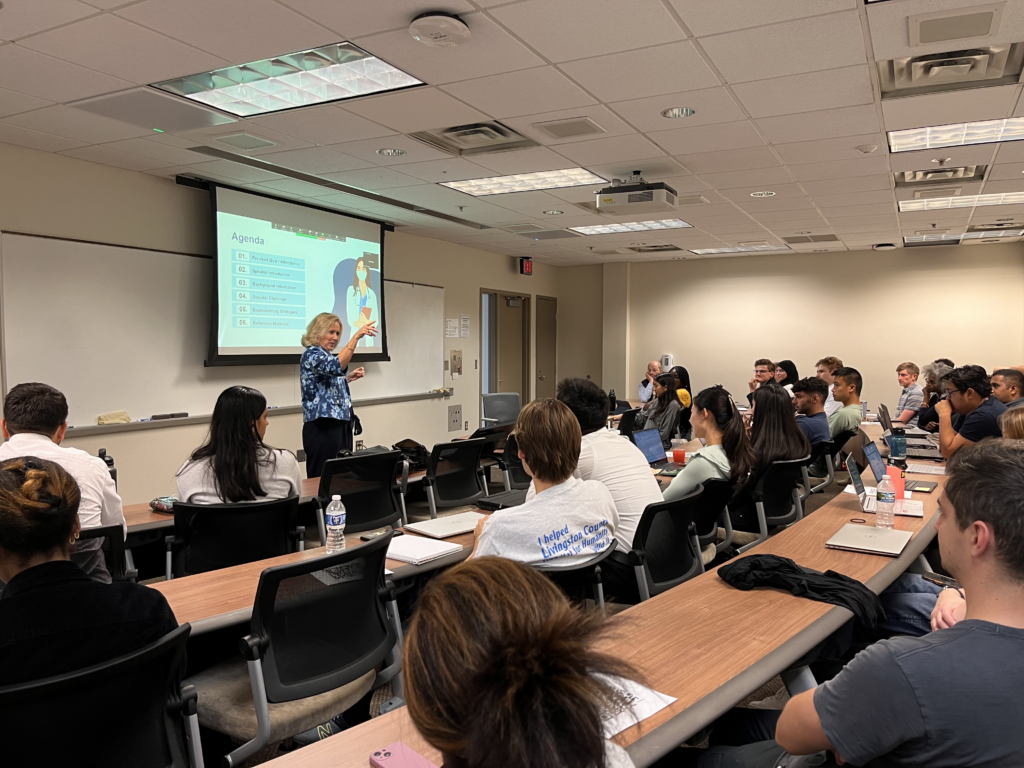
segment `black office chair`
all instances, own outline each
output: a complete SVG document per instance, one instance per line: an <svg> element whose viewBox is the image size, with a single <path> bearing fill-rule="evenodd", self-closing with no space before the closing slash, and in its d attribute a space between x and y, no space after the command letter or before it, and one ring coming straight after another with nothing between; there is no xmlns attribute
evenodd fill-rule
<svg viewBox="0 0 1024 768"><path fill-rule="evenodd" d="M99 556L103 558L107 570L113 582L126 581L138 583L138 571L128 567L125 548L124 529L119 525L83 529L80 532L78 545L72 559L78 554L78 549L93 548L89 545L83 546L88 542L96 540Z"/></svg>
<svg viewBox="0 0 1024 768"><path fill-rule="evenodd" d="M503 474L506 490L525 489L529 487L532 479L526 472L518 455L518 448L515 435L511 434L506 441L503 453L499 456L495 456L499 461Z"/></svg>
<svg viewBox="0 0 1024 768"><path fill-rule="evenodd" d="M490 393L481 395L481 421L488 425L513 423L517 420L521 407L521 401L519 393Z"/></svg>
<svg viewBox="0 0 1024 768"><path fill-rule="evenodd" d="M155 642L133 652L93 666L49 678L0 688L4 764L12 766L68 766L72 765L127 766L134 768L196 768L203 764L196 710L196 690L181 683L181 672L190 625L184 624ZM10 658L4 663L18 663Z"/></svg>
<svg viewBox="0 0 1024 768"><path fill-rule="evenodd" d="M166 579L206 572L283 555L295 549L304 550L304 527L295 525L299 501L299 496L270 501L233 504L203 505L178 502L174 504L175 535L166 537Z"/></svg>
<svg viewBox="0 0 1024 768"><path fill-rule="evenodd" d="M470 505L488 493L480 463L487 440L480 438L436 444L431 451L424 480L431 518L437 518L437 508Z"/></svg>
<svg viewBox="0 0 1024 768"><path fill-rule="evenodd" d="M806 492L805 499L815 493L821 492L834 481L834 466L832 462L833 448L835 444L831 439L812 445L809 464L805 473L804 481ZM818 468L825 468L827 476L823 482L811 487L809 471Z"/></svg>
<svg viewBox="0 0 1024 768"><path fill-rule="evenodd" d="M703 492L694 506L692 513L699 546L702 550L712 543L716 549L716 554L728 549L732 545L733 532L728 505L735 491L730 480L713 479L703 482ZM725 533L723 541L718 541L718 533L720 526Z"/></svg>
<svg viewBox="0 0 1024 768"><path fill-rule="evenodd" d="M635 429L636 418L640 412L640 408L636 408L623 413L619 422L619 433L626 436L635 444L633 433Z"/></svg>
<svg viewBox="0 0 1024 768"><path fill-rule="evenodd" d="M199 693L199 723L244 743L225 758L226 766L238 765L270 743L279 742L310 729L347 710L374 689L390 681L395 695L381 711L402 705L401 628L392 582L385 582L384 564L392 532L370 542L321 558L267 568L260 577L248 634L238 644L244 658L225 661L188 679ZM388 666L375 673L381 662Z"/></svg>
<svg viewBox="0 0 1024 768"><path fill-rule="evenodd" d="M637 528L631 549L627 554L629 564L633 566L637 581L641 601L666 591L704 572L693 516L704 490L701 484L696 489L682 498L649 504L645 509Z"/></svg>
<svg viewBox="0 0 1024 768"><path fill-rule="evenodd" d="M768 539L768 526L777 527L790 525L803 518L802 499L800 492L804 474L810 455L796 459L773 462L761 475L750 494L756 508L759 528L759 534L756 540L739 548L738 552L742 553Z"/></svg>
<svg viewBox="0 0 1024 768"><path fill-rule="evenodd" d="M326 545L326 532L324 514L334 495L339 495L346 510L346 532L362 532L394 524L404 518L399 476L403 454L399 451L375 453L365 451L343 458L331 459L324 463L316 499L318 525L321 535L321 544Z"/></svg>
<svg viewBox="0 0 1024 768"><path fill-rule="evenodd" d="M507 423L501 425L485 427L478 429L471 435L471 439L481 438L486 441L481 457L493 461L502 471L504 487L506 491L511 489L509 478L504 462L504 452L509 435L515 429L515 423Z"/></svg>
<svg viewBox="0 0 1024 768"><path fill-rule="evenodd" d="M605 604L601 567L601 563L615 552L617 541L610 536L610 543L600 553L584 563L573 567L557 566L557 558L552 562L533 565L535 569L543 573L571 597L577 597L579 585L589 583L593 591L593 599L598 607L604 612Z"/></svg>

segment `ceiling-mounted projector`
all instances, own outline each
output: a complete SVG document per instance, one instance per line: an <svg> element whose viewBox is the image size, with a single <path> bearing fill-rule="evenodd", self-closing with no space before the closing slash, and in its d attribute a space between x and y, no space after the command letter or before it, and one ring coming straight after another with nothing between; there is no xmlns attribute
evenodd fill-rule
<svg viewBox="0 0 1024 768"><path fill-rule="evenodd" d="M596 195L596 206L599 214L626 215L676 211L677 194L674 189L661 182L646 183L637 169L627 180L613 179L612 185L601 190Z"/></svg>

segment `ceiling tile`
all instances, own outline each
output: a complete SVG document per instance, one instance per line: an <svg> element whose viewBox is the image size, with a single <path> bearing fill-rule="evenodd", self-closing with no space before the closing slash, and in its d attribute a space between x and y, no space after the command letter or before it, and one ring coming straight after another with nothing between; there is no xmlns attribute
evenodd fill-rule
<svg viewBox="0 0 1024 768"><path fill-rule="evenodd" d="M51 102L31 96L0 88L0 117L4 117L48 106Z"/></svg>
<svg viewBox="0 0 1024 768"><path fill-rule="evenodd" d="M884 134L877 133L818 140L773 145L775 149L786 164L792 165L840 160L850 160L862 158L869 155L881 156L886 153L887 143ZM855 147L869 145L877 147L873 153L862 153Z"/></svg>
<svg viewBox="0 0 1024 768"><path fill-rule="evenodd" d="M676 188L681 194L685 191L708 191L707 185L687 175L686 170L674 159L667 157L655 157L638 161L630 160L598 165L586 165L587 169L604 179L627 178L638 169L645 181L663 181Z"/></svg>
<svg viewBox="0 0 1024 768"><path fill-rule="evenodd" d="M745 0L669 0L691 32L698 36L702 36L769 24L848 9L856 6L856 0L817 0L811 4L803 0L773 0L769 2L750 3Z"/></svg>
<svg viewBox="0 0 1024 768"><path fill-rule="evenodd" d="M912 223L924 222L928 223L942 221L967 221L970 217L971 209L953 209L951 210L932 210L900 212L898 217L902 223L914 222ZM993 211L998 207L994 206L989 209Z"/></svg>
<svg viewBox="0 0 1024 768"><path fill-rule="evenodd" d="M404 133L468 124L487 120L486 115L464 104L435 88L416 88L410 90L362 99L344 105L344 109L399 132Z"/></svg>
<svg viewBox="0 0 1024 768"><path fill-rule="evenodd" d="M204 144L237 154L255 156L292 149L298 149L313 146L312 142L287 134L272 130L264 126L249 121L242 124L222 125L182 132L175 134L180 137L193 140L198 144ZM266 147L253 150L243 150L220 141L220 137L233 135L242 132L274 142L274 146Z"/></svg>
<svg viewBox="0 0 1024 768"><path fill-rule="evenodd" d="M542 144L553 145L567 144L594 139L596 135L558 139L533 126L553 121L586 117L595 123L604 130L603 137L608 137L635 133L636 131L604 105L594 105L592 106L566 109L523 117L504 119L503 123L520 133Z"/></svg>
<svg viewBox="0 0 1024 768"><path fill-rule="evenodd" d="M581 166L593 166L622 161L630 161L663 156L663 152L644 136L632 135L577 142L560 146L558 152Z"/></svg>
<svg viewBox="0 0 1024 768"><path fill-rule="evenodd" d="M1024 192L1024 178L1019 179L990 181L985 183L983 193L986 194L999 194L1009 192Z"/></svg>
<svg viewBox="0 0 1024 768"><path fill-rule="evenodd" d="M872 103L873 96L869 69L865 64L851 67L793 75L785 77L733 85L733 91L753 118L784 115Z"/></svg>
<svg viewBox="0 0 1024 768"><path fill-rule="evenodd" d="M811 182L805 181L801 184L811 196L834 194L840 194L891 189L891 177L887 175L874 175L876 176L858 177L839 179L830 179Z"/></svg>
<svg viewBox="0 0 1024 768"><path fill-rule="evenodd" d="M821 219L815 220L788 222L774 222L768 225L769 230L779 237L790 237L810 234L814 235L831 234L831 227L827 226Z"/></svg>
<svg viewBox="0 0 1024 768"><path fill-rule="evenodd" d="M761 199L749 198L745 201L736 203L740 208L756 217L758 213L784 211L789 211L813 208L809 198L792 197L788 198L773 198Z"/></svg>
<svg viewBox="0 0 1024 768"><path fill-rule="evenodd" d="M1011 112L1018 96L1018 85L1007 85L996 87L975 88L885 100L881 102L885 127L889 131L966 122L1000 119L1007 117Z"/></svg>
<svg viewBox="0 0 1024 768"><path fill-rule="evenodd" d="M98 9L107 10L126 5L133 0L80 0L83 2Z"/></svg>
<svg viewBox="0 0 1024 768"><path fill-rule="evenodd" d="M684 155L760 146L765 143L752 124L746 120L738 122L652 132L648 135L671 155ZM686 166L689 170L694 171L694 167Z"/></svg>
<svg viewBox="0 0 1024 768"><path fill-rule="evenodd" d="M424 181L438 183L471 179L486 178L494 175L491 171L464 158L454 157L445 159L416 163L411 163L394 166L395 170Z"/></svg>
<svg viewBox="0 0 1024 768"><path fill-rule="evenodd" d="M32 130L22 128L0 122L0 142L26 147L39 150L53 152L85 146L84 143Z"/></svg>
<svg viewBox="0 0 1024 768"><path fill-rule="evenodd" d="M765 146L753 147L727 151L719 151L696 154L681 154L675 158L691 172L697 174L737 171L743 171L751 169L781 166L780 162L770 148Z"/></svg>
<svg viewBox="0 0 1024 768"><path fill-rule="evenodd" d="M376 191L389 188L415 185L420 180L390 168L381 168L377 167L334 173L323 173L317 174L336 182L361 189Z"/></svg>
<svg viewBox="0 0 1024 768"><path fill-rule="evenodd" d="M724 190L720 193L727 199L737 203L745 203L749 201L768 200L778 200L784 198L806 198L806 194L799 184L793 183L791 179L787 179L788 183L765 184ZM751 194L763 191L772 191L777 194L768 198L753 198Z"/></svg>
<svg viewBox="0 0 1024 768"><path fill-rule="evenodd" d="M545 62L483 13L475 13L460 16L469 27L473 35L470 44L449 48L433 47L415 43L406 28L356 39L356 43L368 51L420 79L434 85L542 66Z"/></svg>
<svg viewBox="0 0 1024 768"><path fill-rule="evenodd" d="M743 187L757 187L761 189L775 189L770 185L785 184L793 183L793 176L783 167L770 167L766 168L718 173L700 174L699 178L715 189L731 189Z"/></svg>
<svg viewBox="0 0 1024 768"><path fill-rule="evenodd" d="M990 171L988 177L988 181L1013 180L1018 180L1024 182L1024 163L1004 163L996 164Z"/></svg>
<svg viewBox="0 0 1024 768"><path fill-rule="evenodd" d="M875 105L865 105L784 116L761 118L756 121L757 125L772 144L782 144L879 132L879 127Z"/></svg>
<svg viewBox="0 0 1024 768"><path fill-rule="evenodd" d="M261 159L269 163L302 172L322 176L327 174L364 168L372 164L365 161L322 146L270 153L261 156Z"/></svg>
<svg viewBox="0 0 1024 768"><path fill-rule="evenodd" d="M891 200L882 203L866 204L827 208L818 205L819 209L824 216L831 221L842 220L843 218L882 215L886 216L896 214L896 204Z"/></svg>
<svg viewBox="0 0 1024 768"><path fill-rule="evenodd" d="M719 87L681 93L675 93L608 104L612 109L641 132L665 130L678 127L690 127L703 125L739 121L746 118L725 87ZM689 117L672 119L662 116L661 111L672 107L687 107L695 110L696 114Z"/></svg>
<svg viewBox="0 0 1024 768"><path fill-rule="evenodd" d="M112 15L95 16L24 40L20 43L28 48L140 84L146 84L222 67L229 62Z"/></svg>
<svg viewBox="0 0 1024 768"><path fill-rule="evenodd" d="M210 162L190 165L191 172L201 177L214 176L221 176L242 183L257 183L282 178L280 175L249 166L225 160L217 160Z"/></svg>
<svg viewBox="0 0 1024 768"><path fill-rule="evenodd" d="M108 149L135 154L158 161L167 166L174 165L186 165L206 159L203 155L181 148L143 138L133 138L112 142L102 145Z"/></svg>
<svg viewBox="0 0 1024 768"><path fill-rule="evenodd" d="M66 102L132 87L133 83L119 79L39 53L17 45L9 44L0 47L0 87L55 102Z"/></svg>
<svg viewBox="0 0 1024 768"><path fill-rule="evenodd" d="M231 62L243 63L339 42L336 33L305 18L271 0L146 0L141 3L117 10L116 14L162 34L187 43Z"/></svg>
<svg viewBox="0 0 1024 768"><path fill-rule="evenodd" d="M471 161L496 173L506 175L563 169L572 166L572 162L560 154L545 147L535 147L513 151L482 154L473 156Z"/></svg>
<svg viewBox="0 0 1024 768"><path fill-rule="evenodd" d="M853 193L826 195L813 195L813 201L819 208L824 209L848 206L883 203L890 203L893 198L892 192L888 189Z"/></svg>
<svg viewBox="0 0 1024 768"><path fill-rule="evenodd" d="M493 9L491 15L552 62L562 62L650 46L684 39L684 33L659 0L632 0L628 3L611 0L528 0L524 2Z"/></svg>
<svg viewBox="0 0 1024 768"><path fill-rule="evenodd" d="M306 197L319 197L327 195L336 194L336 190L299 180L295 179L285 178L285 179L263 182L256 185L257 187L278 192L283 192L289 194L297 194Z"/></svg>
<svg viewBox="0 0 1024 768"><path fill-rule="evenodd" d="M342 38L351 39L388 30L407 30L412 19L427 10L447 12L460 15L475 10L467 0L438 0L425 7L422 0L390 0L386 2L368 3L361 0L278 0L284 5L292 8L313 20L339 33Z"/></svg>
<svg viewBox="0 0 1024 768"><path fill-rule="evenodd" d="M529 191L495 196L491 198L496 205L527 216L542 217L545 210L564 210L564 202L557 198L543 191ZM562 216L551 217L553 227L561 227L568 226L565 222L568 217Z"/></svg>
<svg viewBox="0 0 1024 768"><path fill-rule="evenodd" d="M791 171L799 181L816 181L824 179L849 178L859 176L869 176L887 172L886 156L870 156L860 159L835 161L791 166Z"/></svg>
<svg viewBox="0 0 1024 768"><path fill-rule="evenodd" d="M1007 142L997 145L998 151L995 157L996 161L1001 163L1010 162L1024 162L1024 141L1016 141L1012 142ZM944 148L941 152L947 152Z"/></svg>
<svg viewBox="0 0 1024 768"><path fill-rule="evenodd" d="M65 151L58 153L71 157L96 163L113 166L136 171L144 171L167 165L165 162L135 154L121 152L102 146L89 146Z"/></svg>
<svg viewBox="0 0 1024 768"><path fill-rule="evenodd" d="M559 109L579 107L596 104L595 100L553 67L542 67L534 69L464 81L447 85L442 89L469 105L497 118L531 115Z"/></svg>
<svg viewBox="0 0 1024 768"><path fill-rule="evenodd" d="M330 145L332 149L368 162L384 166L447 158L449 155L413 138L398 133L385 137L346 142ZM377 154L376 149L389 148L404 150L405 154L398 156L386 156Z"/></svg>
<svg viewBox="0 0 1024 768"><path fill-rule="evenodd" d="M985 145L974 145L896 153L889 155L891 169L895 172L929 169L939 167L939 163L933 163L932 160L946 160L943 164L948 167L955 167L968 165L989 164L998 147L1008 147L1010 144L989 144Z"/></svg>
<svg viewBox="0 0 1024 768"><path fill-rule="evenodd" d="M786 222L801 219L811 220L816 219L824 223L816 210L809 208L790 210L778 210L758 211L751 214L756 220L769 226L774 222Z"/></svg>
<svg viewBox="0 0 1024 768"><path fill-rule="evenodd" d="M49 107L4 118L4 122L21 127L61 136L90 144L101 143L123 139L151 135L151 130L62 105L55 105Z"/></svg>
<svg viewBox="0 0 1024 768"><path fill-rule="evenodd" d="M857 11L848 11L839 13L780 23L766 27L728 33L701 38L700 43L715 65L730 84L816 71L820 68L820 62L827 61L830 66L837 68L865 62L864 40Z"/></svg>
<svg viewBox="0 0 1024 768"><path fill-rule="evenodd" d="M75 0L48 0L44 2L37 0L5 0L0 18L0 40L13 40L71 22L97 12L96 9Z"/></svg>
<svg viewBox="0 0 1024 768"><path fill-rule="evenodd" d="M341 109L333 104L286 111L279 114L253 119L247 122L262 126L318 144L324 145L393 135L393 131L364 118Z"/></svg>
<svg viewBox="0 0 1024 768"><path fill-rule="evenodd" d="M566 63L559 66L563 71L602 101L611 102L709 88L719 85L719 81L689 40ZM637 72L643 72L643 77L637 77Z"/></svg>

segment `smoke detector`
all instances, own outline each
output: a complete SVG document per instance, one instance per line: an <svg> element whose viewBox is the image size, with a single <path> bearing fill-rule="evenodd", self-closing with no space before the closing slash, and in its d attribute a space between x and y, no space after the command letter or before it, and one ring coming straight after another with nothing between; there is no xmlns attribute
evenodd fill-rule
<svg viewBox="0 0 1024 768"><path fill-rule="evenodd" d="M471 34L469 27L456 15L443 12L428 12L415 17L411 23L409 29L410 35L417 41L432 47L456 47L470 40Z"/></svg>

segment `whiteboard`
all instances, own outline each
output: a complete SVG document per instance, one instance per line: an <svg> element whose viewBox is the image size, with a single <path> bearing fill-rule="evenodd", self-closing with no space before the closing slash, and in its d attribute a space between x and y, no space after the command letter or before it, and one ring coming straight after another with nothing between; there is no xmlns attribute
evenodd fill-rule
<svg viewBox="0 0 1024 768"><path fill-rule="evenodd" d="M297 365L203 367L208 349L214 260L206 258L109 245L4 233L0 239L0 311L3 321L3 357L5 389L29 380L48 383L66 394L70 408L69 425L94 425L99 414L126 409L133 421L161 413L187 412L191 415L211 414L218 394L229 385L244 384L259 389L273 406L292 406L301 403ZM388 281L385 297L391 362L366 364L367 377L353 386L355 400L421 394L443 385L444 289Z"/></svg>

